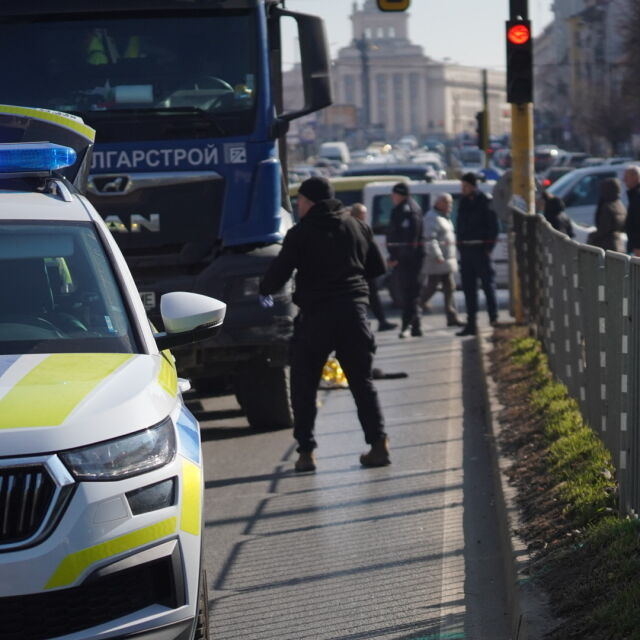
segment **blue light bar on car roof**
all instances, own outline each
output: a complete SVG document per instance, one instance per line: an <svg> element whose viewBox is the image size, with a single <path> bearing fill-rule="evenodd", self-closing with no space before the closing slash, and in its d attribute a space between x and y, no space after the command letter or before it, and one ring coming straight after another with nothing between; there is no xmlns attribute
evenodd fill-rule
<svg viewBox="0 0 640 640"><path fill-rule="evenodd" d="M47 142L28 142L23 143L8 143L0 144L0 174L7 173L46 172L59 169L73 165L76 160L76 152L71 148Z"/></svg>

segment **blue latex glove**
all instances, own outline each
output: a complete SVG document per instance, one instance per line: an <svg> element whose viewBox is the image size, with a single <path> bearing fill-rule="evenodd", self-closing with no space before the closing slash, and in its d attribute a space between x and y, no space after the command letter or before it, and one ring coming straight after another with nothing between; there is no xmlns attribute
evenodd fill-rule
<svg viewBox="0 0 640 640"><path fill-rule="evenodd" d="M259 295L259 299L260 305L264 308L272 308L274 305L274 301L272 296L270 295L265 296L261 295Z"/></svg>

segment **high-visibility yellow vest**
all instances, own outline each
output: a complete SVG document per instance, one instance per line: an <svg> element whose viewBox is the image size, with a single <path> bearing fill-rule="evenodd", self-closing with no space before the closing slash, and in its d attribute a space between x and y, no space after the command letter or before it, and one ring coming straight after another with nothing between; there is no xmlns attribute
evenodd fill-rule
<svg viewBox="0 0 640 640"><path fill-rule="evenodd" d="M87 49L87 63L93 65L99 65L108 64L109 61L107 53L104 46L103 39L98 35L94 35L89 42Z"/></svg>

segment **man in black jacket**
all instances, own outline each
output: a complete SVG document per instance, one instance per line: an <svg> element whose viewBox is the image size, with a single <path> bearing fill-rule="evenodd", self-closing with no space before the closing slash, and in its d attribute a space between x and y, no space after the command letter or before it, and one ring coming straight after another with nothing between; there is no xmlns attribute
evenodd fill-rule
<svg viewBox="0 0 640 640"><path fill-rule="evenodd" d="M627 216L626 221L627 249L628 253L636 256L640 256L640 167L633 165L629 165L624 172L624 181L627 188L628 200Z"/></svg>
<svg viewBox="0 0 640 640"><path fill-rule="evenodd" d="M456 229L457 240L460 254L461 277L467 313L467 325L455 335L463 336L475 334L477 330L476 319L478 304L477 281L480 279L485 296L490 321L493 325L497 320L498 313L495 290L495 273L491 263L491 253L496 243L499 229L496 214L490 207L489 198L477 188L477 179L474 173L465 173L461 179L462 198L459 205Z"/></svg>
<svg viewBox="0 0 640 640"><path fill-rule="evenodd" d="M267 296L280 290L296 270L294 301L301 309L296 319L291 348L291 397L294 416L294 437L298 443L299 458L295 465L296 471L315 471L315 450L314 425L317 412L316 397L323 367L330 353L334 351L345 373L356 404L366 442L372 447L369 452L360 456L362 466L382 466L390 464L388 439L384 431L384 421L372 377L372 367L375 342L366 316L369 294L367 281L385 273L384 260L373 238L371 230L345 210L341 202L336 199L328 179L315 177L302 182L298 192L298 208L300 220L286 235L281 251L270 265L260 284L260 295Z"/></svg>
<svg viewBox="0 0 640 640"><path fill-rule="evenodd" d="M419 206L410 196L408 185L402 181L393 187L391 196L394 206L392 210L386 238L387 247L389 254L389 266L398 269L402 292L402 326L399 338L405 338L409 336L409 329L412 336L422 336L419 302L421 283L420 278L425 256L425 246L423 234L423 213Z"/></svg>

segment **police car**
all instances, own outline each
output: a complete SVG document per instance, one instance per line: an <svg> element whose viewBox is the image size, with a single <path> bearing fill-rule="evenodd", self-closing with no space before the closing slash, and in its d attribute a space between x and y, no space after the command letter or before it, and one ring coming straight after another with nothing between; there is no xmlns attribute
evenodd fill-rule
<svg viewBox="0 0 640 640"><path fill-rule="evenodd" d="M152 329L123 257L99 215L74 187L90 151L92 131L76 118L28 109L20 115L0 107L0 138L21 138L17 143L0 143L0 638L16 640L122 638L145 640L208 638L207 583L201 567L203 472L198 423L186 408L181 394L189 385L178 378L169 348L213 335L224 319L225 304L210 298L180 291L168 294L160 300L164 332ZM76 146L23 141L57 131Z"/></svg>

